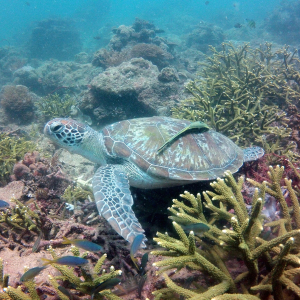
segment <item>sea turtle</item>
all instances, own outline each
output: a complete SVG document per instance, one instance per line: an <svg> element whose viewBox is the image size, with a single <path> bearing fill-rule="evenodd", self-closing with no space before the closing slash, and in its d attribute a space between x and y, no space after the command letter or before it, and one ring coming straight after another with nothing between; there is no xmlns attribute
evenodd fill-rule
<svg viewBox="0 0 300 300"><path fill-rule="evenodd" d="M193 127L190 121L157 116L153 117L139 118L121 121L104 127L99 133L87 125L74 120L57 118L50 121L45 125L44 134L57 144L71 152L79 154L100 165L93 178L92 184L96 203L99 212L122 237L131 243L137 235L144 232L132 209L133 200L130 190L130 186L147 189L159 188L175 186L222 177L226 170L236 172L244 162L259 159L264 153L264 149L257 147L247 148L243 150L224 135L211 129L197 132L187 130ZM157 151L163 147L163 151ZM178 135L182 130L183 134ZM167 142L167 147L163 146Z"/></svg>

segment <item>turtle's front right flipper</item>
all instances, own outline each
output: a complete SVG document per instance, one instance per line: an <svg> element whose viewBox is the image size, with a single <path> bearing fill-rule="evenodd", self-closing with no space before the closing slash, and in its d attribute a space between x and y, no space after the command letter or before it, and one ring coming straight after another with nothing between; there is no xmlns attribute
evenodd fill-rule
<svg viewBox="0 0 300 300"><path fill-rule="evenodd" d="M133 199L130 191L128 179L125 171L122 165L107 165L99 168L96 172L93 178L93 190L97 207L99 212L120 235L129 242L132 243L135 237L139 234L144 233L144 232L132 209Z"/></svg>

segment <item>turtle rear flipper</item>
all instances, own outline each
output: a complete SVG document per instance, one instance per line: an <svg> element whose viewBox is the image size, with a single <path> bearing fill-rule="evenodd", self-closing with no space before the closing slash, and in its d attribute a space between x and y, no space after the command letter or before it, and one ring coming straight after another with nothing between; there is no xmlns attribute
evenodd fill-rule
<svg viewBox="0 0 300 300"><path fill-rule="evenodd" d="M244 162L252 161L256 160L260 158L264 155L264 150L262 148L255 146L256 147L251 147L243 149L244 157Z"/></svg>
<svg viewBox="0 0 300 300"><path fill-rule="evenodd" d="M93 178L93 190L97 207L100 214L106 219L116 232L129 242L132 243L135 237L136 236L144 232L132 209L133 201L127 176L125 171L122 165L106 165L99 168L96 172Z"/></svg>

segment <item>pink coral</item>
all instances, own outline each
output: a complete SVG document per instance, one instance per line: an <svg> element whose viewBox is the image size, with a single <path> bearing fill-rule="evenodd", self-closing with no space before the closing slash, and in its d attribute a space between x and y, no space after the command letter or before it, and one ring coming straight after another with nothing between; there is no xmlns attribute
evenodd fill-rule
<svg viewBox="0 0 300 300"><path fill-rule="evenodd" d="M30 173L30 169L25 165L20 162L19 162L15 164L13 168L13 173L15 177L17 180L22 179L22 178Z"/></svg>

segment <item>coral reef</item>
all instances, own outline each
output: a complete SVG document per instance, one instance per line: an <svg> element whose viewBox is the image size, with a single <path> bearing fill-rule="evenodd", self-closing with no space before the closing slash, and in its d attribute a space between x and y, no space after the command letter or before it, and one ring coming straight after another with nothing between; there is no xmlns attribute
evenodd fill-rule
<svg viewBox="0 0 300 300"><path fill-rule="evenodd" d="M210 45L215 46L219 45L223 42L225 37L223 32L221 28L215 25L207 23L203 21L201 21L193 31L188 35L186 43L187 47L192 47L205 53L209 50Z"/></svg>
<svg viewBox="0 0 300 300"><path fill-rule="evenodd" d="M279 6L274 9L265 20L265 25L266 29L272 36L272 40L280 42L282 44L286 43L287 44L293 44L300 38L299 31L300 22L298 17L300 12L300 5L298 1L282 1Z"/></svg>
<svg viewBox="0 0 300 300"><path fill-rule="evenodd" d="M162 31L157 29L154 24L144 20L136 18L132 26L128 26L122 25L117 28L113 29L113 31L115 34L110 41L109 48L119 51L123 48L129 44L142 43L150 43L157 42L156 34Z"/></svg>
<svg viewBox="0 0 300 300"><path fill-rule="evenodd" d="M161 48L153 44L139 43L132 47L131 51L130 52L131 57L137 57L135 58L141 57L145 59L150 61L160 69L170 64L170 60L174 57L171 54L165 51Z"/></svg>
<svg viewBox="0 0 300 300"><path fill-rule="evenodd" d="M59 60L68 60L73 55L80 52L81 44L80 40L79 33L75 28L70 20L69 21L60 19L45 19L37 23L35 28L33 28L28 46L31 57L35 58L46 59L55 58Z"/></svg>
<svg viewBox="0 0 300 300"><path fill-rule="evenodd" d="M70 93L79 93L86 88L92 78L101 72L101 69L94 67L89 63L79 63L71 61L58 61L54 60L52 61L47 61L35 68L28 66L25 69L21 68L14 73L14 82L28 86L32 90L40 95L47 95L50 93L65 91L66 90Z"/></svg>
<svg viewBox="0 0 300 300"><path fill-rule="evenodd" d="M176 73L169 70L170 78L167 78L167 69L159 72L157 67L150 62L142 58L134 58L118 66L109 68L104 72L95 77L91 82L89 91L85 93L79 107L84 113L90 115L97 123L104 124L111 123L115 120L125 119L135 117L138 110L140 116L161 115L163 110L167 113L168 109L175 104L174 102L178 100L180 96L179 88L175 78Z"/></svg>
<svg viewBox="0 0 300 300"><path fill-rule="evenodd" d="M180 239L172 237L167 234L158 233L156 240L160 246L167 250L154 250L151 254L169 257L153 264L159 268L158 274L163 274L167 287L154 292L156 299L170 299L177 294L193 299L268 299L271 294L275 300L287 299L285 297L289 291L298 296L300 292L295 275L299 273L299 248L300 228L298 192L293 188L291 180L285 178L284 181L290 197L291 207L288 206L280 184L284 170L283 167L276 166L275 168L269 167L268 180L261 183L248 178L247 182L258 188L253 190L252 203L250 211L245 203L242 191L245 178L241 177L236 181L230 172L225 172L225 179L219 179L211 184L214 191L203 192L203 201L199 193L195 196L187 192L181 196L185 201L173 200L173 206L169 209L172 214L173 225ZM206 281L206 286L200 286L194 278L189 284L188 288L176 284L166 272L175 269L180 270L184 268L191 270L196 270L211 277L213 281ZM265 201L265 193L272 195L280 205L280 212L276 221L266 221L263 212ZM204 233L204 238L199 238L197 232L190 231L187 236L181 225L194 224L203 223L210 227L209 231ZM205 209L211 212L209 218L204 211ZM237 265L234 269L233 266L234 260Z"/></svg>
<svg viewBox="0 0 300 300"><path fill-rule="evenodd" d="M92 64L97 67L101 67L106 69L106 68L120 65L122 63L130 58L128 51L121 51L121 52L114 50L108 50L104 48L101 48L101 49L95 52L93 57Z"/></svg>
<svg viewBox="0 0 300 300"><path fill-rule="evenodd" d="M28 151L32 151L36 149L37 145L31 141L27 141L23 138L11 137L4 133L0 133L0 150L1 148L0 155L0 183L4 183L8 180L9 176L12 172L14 166L17 161L23 158L24 154L28 152Z"/></svg>
<svg viewBox="0 0 300 300"><path fill-rule="evenodd" d="M185 100L180 106L173 109L173 117L194 120L202 120L216 130L226 134L242 147L253 143L262 145L267 152L280 151L284 153L293 148L294 144L289 142L291 131L287 126L286 114L281 110L286 108L288 104L298 100L299 94L299 86L298 82L299 72L293 67L296 60L295 53L290 53L286 47L273 53L271 43L252 50L247 44L237 48L231 44L222 43L223 50L219 52L214 48L210 48L214 56L208 57L199 75L199 79L189 82L186 87L193 97ZM293 79L294 85L288 83Z"/></svg>
<svg viewBox="0 0 300 300"><path fill-rule="evenodd" d="M163 67L167 66L173 58L172 54L170 52L175 48L173 44L160 37L156 36L156 34L162 32L161 30L156 28L153 24L147 21L136 18L136 19L132 26L128 26L122 25L117 28L114 28L113 31L115 34L110 41L107 49L101 49L96 52L92 61L93 65L106 68L114 66L117 66L123 62L135 57L141 57L150 61L161 69Z"/></svg>
<svg viewBox="0 0 300 300"><path fill-rule="evenodd" d="M6 84L11 84L13 77L14 72L18 69L21 68L26 65L28 59L24 57L24 55L18 50L8 44L8 46L2 47L0 47L0 86L2 86Z"/></svg>
<svg viewBox="0 0 300 300"><path fill-rule="evenodd" d="M34 101L36 97L34 94L29 92L28 88L22 85L13 86L11 85L7 85L2 88L0 96L0 101L1 105L8 116L9 116L10 120L19 124L23 124L27 123L31 121L34 115Z"/></svg>

